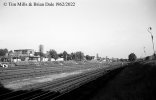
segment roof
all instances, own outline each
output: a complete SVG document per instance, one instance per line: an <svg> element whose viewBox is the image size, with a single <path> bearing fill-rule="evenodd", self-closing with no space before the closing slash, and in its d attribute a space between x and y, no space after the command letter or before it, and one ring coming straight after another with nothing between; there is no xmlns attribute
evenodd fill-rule
<svg viewBox="0 0 156 100"><path fill-rule="evenodd" d="M35 51L32 49L18 49L13 51L19 51L27 50L31 50Z"/></svg>

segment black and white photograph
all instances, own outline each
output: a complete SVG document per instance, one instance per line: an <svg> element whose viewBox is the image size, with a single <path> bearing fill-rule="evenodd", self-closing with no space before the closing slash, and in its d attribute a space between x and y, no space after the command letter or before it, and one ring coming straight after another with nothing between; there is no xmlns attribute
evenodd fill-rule
<svg viewBox="0 0 156 100"><path fill-rule="evenodd" d="M156 0L0 0L0 100L156 100L156 22Z"/></svg>

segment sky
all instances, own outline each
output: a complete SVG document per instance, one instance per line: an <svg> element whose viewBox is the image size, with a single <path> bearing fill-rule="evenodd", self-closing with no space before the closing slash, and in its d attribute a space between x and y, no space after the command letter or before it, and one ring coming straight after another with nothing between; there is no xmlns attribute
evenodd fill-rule
<svg viewBox="0 0 156 100"><path fill-rule="evenodd" d="M97 52L100 57L104 57L127 58L130 53L135 53L138 58L147 56L153 53L151 37L150 33L147 31L148 27L152 27L151 31L154 37L154 42L156 45L156 0L63 0L64 2L75 2L75 6L31 6L5 6L2 4L10 2L16 3L20 1L18 0L1 0L0 3L0 48L8 48L9 50L22 49L33 49L38 50L40 44L44 45L44 50L45 52L51 49L55 49L59 53L65 50L69 53L78 51L82 51L85 54L96 56ZM62 0L20 0L22 2L40 2L38 3L51 2L55 3L57 2L61 2Z"/></svg>

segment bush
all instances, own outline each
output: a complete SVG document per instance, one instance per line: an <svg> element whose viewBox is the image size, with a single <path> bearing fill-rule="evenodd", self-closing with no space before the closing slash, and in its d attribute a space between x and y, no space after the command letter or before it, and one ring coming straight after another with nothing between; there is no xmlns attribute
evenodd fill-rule
<svg viewBox="0 0 156 100"><path fill-rule="evenodd" d="M135 54L133 53L131 53L128 57L129 61L135 61L137 58Z"/></svg>

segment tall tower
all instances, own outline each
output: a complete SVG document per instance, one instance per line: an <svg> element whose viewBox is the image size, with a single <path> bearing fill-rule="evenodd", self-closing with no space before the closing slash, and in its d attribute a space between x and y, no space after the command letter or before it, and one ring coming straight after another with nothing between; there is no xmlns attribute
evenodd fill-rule
<svg viewBox="0 0 156 100"><path fill-rule="evenodd" d="M97 52L96 59L98 60L99 57L98 54Z"/></svg>
<svg viewBox="0 0 156 100"><path fill-rule="evenodd" d="M42 60L43 52L44 52L44 48L42 44L40 44L39 47L40 58L40 62Z"/></svg>

